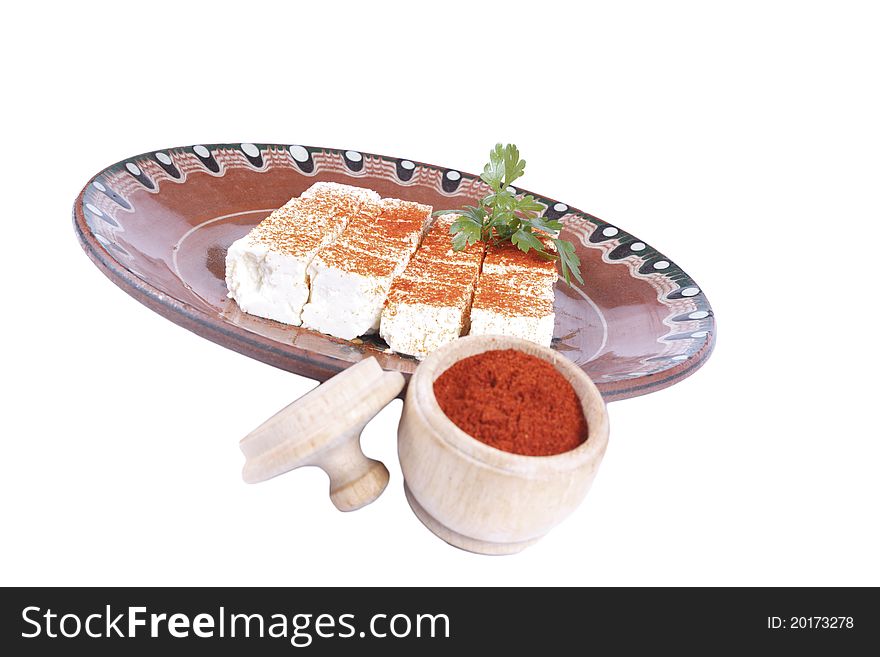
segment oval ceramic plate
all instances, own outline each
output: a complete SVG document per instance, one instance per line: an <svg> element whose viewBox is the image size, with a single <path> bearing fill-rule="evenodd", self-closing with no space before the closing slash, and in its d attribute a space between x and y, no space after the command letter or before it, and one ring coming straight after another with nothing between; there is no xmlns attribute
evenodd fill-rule
<svg viewBox="0 0 880 657"><path fill-rule="evenodd" d="M431 204L436 209L455 208L484 196L486 188L477 176L412 160L318 147L243 143L170 148L129 158L98 173L85 187L74 204L74 226L85 252L111 280L154 311L212 341L285 370L323 380L367 356L375 356L383 367L411 374L419 364L414 358L386 352L387 346L377 337L351 342L242 313L226 295L223 264L227 247L275 209L319 179L372 188L382 195ZM556 287L554 347L587 371L608 401L635 396L666 387L696 371L709 356L714 342L714 317L704 292L675 262L626 231L559 201L535 195L546 207L546 214L564 222L562 237L575 243L586 284L571 289L561 280Z"/></svg>

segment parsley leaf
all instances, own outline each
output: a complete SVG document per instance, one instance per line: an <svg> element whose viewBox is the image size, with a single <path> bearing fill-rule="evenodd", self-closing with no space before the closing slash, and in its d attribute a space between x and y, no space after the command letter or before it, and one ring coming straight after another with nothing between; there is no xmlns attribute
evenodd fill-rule
<svg viewBox="0 0 880 657"><path fill-rule="evenodd" d="M520 160L518 148L514 144L509 144L504 149L503 154L504 158L505 186L509 186L517 179L523 175L526 164L526 160ZM501 145L497 144L495 149L496 153L500 149Z"/></svg>
<svg viewBox="0 0 880 657"><path fill-rule="evenodd" d="M471 206L467 206L460 211L460 215L453 223L450 228L450 233L453 234L453 250L463 250L468 246L474 244L482 239L483 222L485 218L486 213L484 209Z"/></svg>
<svg viewBox="0 0 880 657"><path fill-rule="evenodd" d="M573 275L576 280L582 284L584 283L580 270L580 261L575 252L573 244L568 241L552 238L558 252L563 276L568 284L571 285L571 276Z"/></svg>
<svg viewBox="0 0 880 657"><path fill-rule="evenodd" d="M490 161L484 166L484 170L480 177L487 184L497 193L501 190L505 179L506 165L506 157L504 149L500 143L496 145L494 150L490 152Z"/></svg>
<svg viewBox="0 0 880 657"><path fill-rule="evenodd" d="M521 250L527 254L531 248L539 251L543 250L544 246L543 244L531 231L520 228L511 236L511 242Z"/></svg>
<svg viewBox="0 0 880 657"><path fill-rule="evenodd" d="M450 214L459 215L450 228L453 250L462 250L479 241L485 241L495 243L509 241L525 253L533 250L543 259L559 259L562 275L570 286L572 277L583 284L579 259L571 242L561 239L557 236L563 227L561 222L541 215L546 207L531 195L518 195L508 190L511 184L524 175L526 161L521 159L518 148L512 144L503 145L499 143L490 151L489 162L485 164L480 179L492 189L476 206L466 206L459 210L443 210L435 212L435 216ZM556 253L548 252L544 239L553 241Z"/></svg>

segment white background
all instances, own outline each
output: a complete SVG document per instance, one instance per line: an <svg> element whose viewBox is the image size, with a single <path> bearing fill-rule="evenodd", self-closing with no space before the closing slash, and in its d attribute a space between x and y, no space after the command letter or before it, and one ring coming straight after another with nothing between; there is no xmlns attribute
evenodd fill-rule
<svg viewBox="0 0 880 657"><path fill-rule="evenodd" d="M2 58L4 88L2 300L3 359L0 584L392 585L880 584L878 525L877 300L880 140L878 16L868 3L605 3L588 9L575 2L506 3L246 3L20 3L6 8ZM395 444L400 401L385 409L363 434L364 450L388 464L393 480L377 503L349 515L331 507L324 473L308 468L254 487L241 483L239 438L314 384L205 341L150 312L104 278L77 246L70 220L71 201L95 171L133 154L174 145L236 141L313 144L401 156L474 171L496 141L516 141L530 164L523 185L614 221L678 261L709 294L720 327L717 350L704 369L671 389L610 405L612 431L606 459L586 503L542 541L517 556L486 558L450 548L423 528L405 503Z"/></svg>

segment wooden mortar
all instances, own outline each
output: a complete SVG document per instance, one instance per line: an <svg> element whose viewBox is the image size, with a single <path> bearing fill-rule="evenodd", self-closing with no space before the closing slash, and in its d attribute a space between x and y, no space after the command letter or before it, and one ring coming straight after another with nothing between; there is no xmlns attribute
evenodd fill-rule
<svg viewBox="0 0 880 657"><path fill-rule="evenodd" d="M405 482L406 496L415 514L433 533L454 546L480 554L512 554L534 543L575 509L587 493L606 449L609 429L605 404L597 388L583 370L556 351L522 339L504 336L469 336L454 341L429 355L417 369L410 382L398 431L398 451ZM487 350L515 349L550 362L564 378L570 382L581 401L589 432L587 441L570 451L550 456L528 456L502 451L477 440L459 429L442 411L434 395L433 383L446 369L459 360Z"/></svg>

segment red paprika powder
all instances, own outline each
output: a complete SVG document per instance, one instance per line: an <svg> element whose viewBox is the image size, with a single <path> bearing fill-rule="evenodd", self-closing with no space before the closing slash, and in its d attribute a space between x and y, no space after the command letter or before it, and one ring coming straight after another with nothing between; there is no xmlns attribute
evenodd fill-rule
<svg viewBox="0 0 880 657"><path fill-rule="evenodd" d="M462 430L482 442L502 450L518 454L537 456L553 455L573 449L587 440L588 430L579 398L570 383L548 362L517 350L507 349L484 352L461 360L450 367L438 377L433 386L436 399L444 413Z"/></svg>

